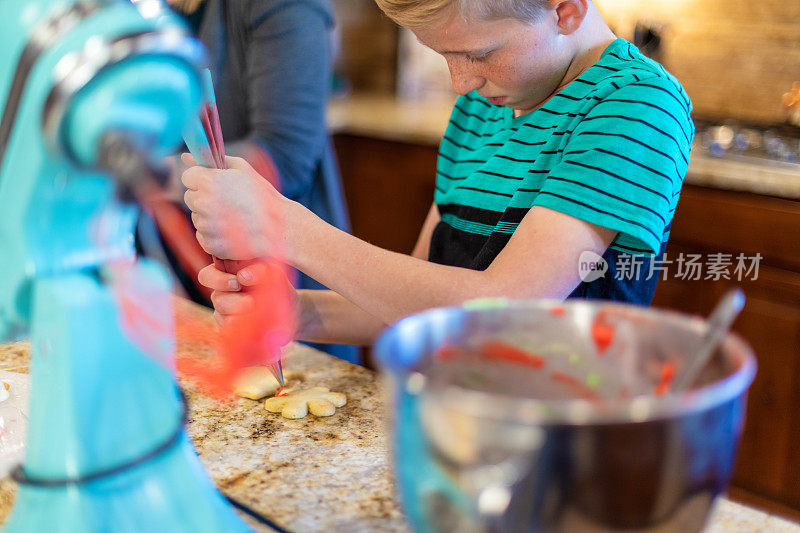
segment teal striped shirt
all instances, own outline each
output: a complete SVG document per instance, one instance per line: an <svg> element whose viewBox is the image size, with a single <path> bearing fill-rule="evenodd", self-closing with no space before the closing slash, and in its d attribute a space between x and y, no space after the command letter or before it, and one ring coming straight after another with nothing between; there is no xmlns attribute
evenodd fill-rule
<svg viewBox="0 0 800 533"><path fill-rule="evenodd" d="M458 98L439 150L435 199L441 218L432 239L430 261L482 270L489 266L532 206L543 206L619 232L606 255L610 263L621 254L650 255L656 260L663 252L687 167L694 132L690 100L677 80L659 64L647 58L623 38L608 45L600 60L539 108L515 119L512 109L492 104L475 92ZM586 286L577 296L624 299L649 303L655 284L644 286L604 287L602 282L594 292Z"/></svg>

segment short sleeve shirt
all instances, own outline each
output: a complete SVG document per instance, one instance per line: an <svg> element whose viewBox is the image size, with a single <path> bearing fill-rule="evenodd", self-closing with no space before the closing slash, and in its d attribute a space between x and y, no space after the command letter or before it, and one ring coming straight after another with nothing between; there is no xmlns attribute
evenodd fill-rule
<svg viewBox="0 0 800 533"><path fill-rule="evenodd" d="M436 263L485 270L504 247L525 215L534 206L544 206L590 223L619 231L603 257L610 269L600 280L583 282L571 296L617 300L649 304L659 275L652 272L655 263L661 261L689 158L694 129L690 116L692 104L679 82L660 65L646 57L623 38L609 44L599 61L537 109L517 118L509 108L494 105L474 91L457 99L439 151L435 198L441 220L433 232L429 259ZM626 262L637 265L639 272L621 272Z"/></svg>

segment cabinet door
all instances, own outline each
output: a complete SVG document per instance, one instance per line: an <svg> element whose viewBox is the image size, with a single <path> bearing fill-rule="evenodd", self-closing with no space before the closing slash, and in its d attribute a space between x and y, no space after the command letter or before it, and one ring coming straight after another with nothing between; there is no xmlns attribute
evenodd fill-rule
<svg viewBox="0 0 800 533"><path fill-rule="evenodd" d="M800 271L800 204L788 200L687 186L682 194L675 216L668 251L672 258L691 253L704 255L720 253L754 255L759 252L763 257L757 279L687 281L671 278L658 284L653 305L706 316L725 292L735 286L741 287L747 295L747 304L733 327L753 346L759 367L748 398L747 418L732 484L754 494L800 509L800 464L796 449L800 444Z"/></svg>
<svg viewBox="0 0 800 533"><path fill-rule="evenodd" d="M334 139L354 235L380 247L406 254L411 253L433 200L437 151L434 147L386 141L352 135L336 135Z"/></svg>
<svg viewBox="0 0 800 533"><path fill-rule="evenodd" d="M796 450L800 442L800 395L797 390L800 383L800 363L798 359L800 343L800 307L787 305L755 295L749 298L747 309L736 329L752 344L757 354L759 369L748 399L748 414L733 483L778 500L800 509L800 463Z"/></svg>
<svg viewBox="0 0 800 533"><path fill-rule="evenodd" d="M785 199L685 185L682 191L673 222L670 241L716 252L733 251L753 255L760 252L764 264L800 274L800 202Z"/></svg>
<svg viewBox="0 0 800 533"><path fill-rule="evenodd" d="M800 323L800 300L794 305L773 297L779 284L768 278L773 276L786 278L786 273L763 272L760 281L739 283L727 282L669 280L660 282L653 305L706 315L725 291L738 285L747 293L747 304L732 328L753 347L758 361L757 375L749 392L746 423L739 450L733 480L733 484L746 490L800 509L800 463L797 459L796 448L800 442Z"/></svg>

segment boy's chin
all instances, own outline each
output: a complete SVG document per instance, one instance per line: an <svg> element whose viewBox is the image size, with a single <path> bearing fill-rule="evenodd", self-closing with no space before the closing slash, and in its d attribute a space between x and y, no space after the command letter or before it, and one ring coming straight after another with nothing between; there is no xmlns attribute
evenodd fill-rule
<svg viewBox="0 0 800 533"><path fill-rule="evenodd" d="M516 112L524 114L532 111L543 105L544 101L545 100L533 98L524 98L520 99L511 99L503 104Z"/></svg>
<svg viewBox="0 0 800 533"><path fill-rule="evenodd" d="M541 104L528 103L523 102L519 103L510 103L504 104L510 108L514 111L522 114L527 113L533 110Z"/></svg>

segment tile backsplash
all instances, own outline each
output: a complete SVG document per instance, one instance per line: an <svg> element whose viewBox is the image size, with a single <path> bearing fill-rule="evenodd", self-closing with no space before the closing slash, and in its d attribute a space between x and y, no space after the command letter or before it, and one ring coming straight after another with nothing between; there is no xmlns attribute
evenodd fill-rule
<svg viewBox="0 0 800 533"><path fill-rule="evenodd" d="M619 36L632 40L634 27L639 21L662 29L662 62L682 82L693 101L697 116L714 120L732 118L750 122L775 124L785 120L780 97L790 89L793 81L800 80L800 0L595 0L606 19ZM394 92L397 85L397 53L399 37L398 28L380 12L372 0L333 0L341 32L342 52L337 69L350 80L356 92Z"/></svg>
<svg viewBox="0 0 800 533"><path fill-rule="evenodd" d="M734 118L757 123L778 123L785 119L780 101L782 94L789 91L793 81L800 80L800 0L595 0L607 21L618 35L631 40L635 23L640 22L663 27L662 62L683 84L693 101L696 115L714 119Z"/></svg>
<svg viewBox="0 0 800 533"><path fill-rule="evenodd" d="M336 63L336 72L348 80L356 92L373 92L386 93L394 91L397 83L396 67L397 63L398 27L381 12L373 0L332 0L336 16L341 50Z"/></svg>

